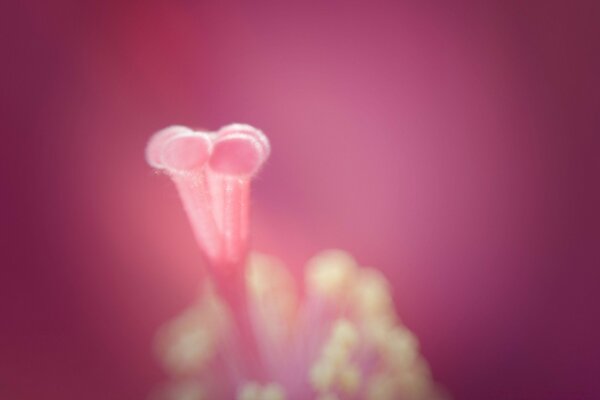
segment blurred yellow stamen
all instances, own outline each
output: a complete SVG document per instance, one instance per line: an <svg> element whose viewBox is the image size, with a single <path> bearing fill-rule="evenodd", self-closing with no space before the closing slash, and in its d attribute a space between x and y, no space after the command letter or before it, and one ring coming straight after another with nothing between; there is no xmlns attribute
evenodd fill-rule
<svg viewBox="0 0 600 400"><path fill-rule="evenodd" d="M263 386L255 382L249 382L244 384L238 392L237 400L285 400L285 394L282 386L276 383L269 383Z"/></svg>
<svg viewBox="0 0 600 400"><path fill-rule="evenodd" d="M310 260L307 266L306 279L309 290L319 295L336 300L344 300L348 289L352 287L354 280L357 266L355 261L348 253L338 250L330 250L321 253Z"/></svg>

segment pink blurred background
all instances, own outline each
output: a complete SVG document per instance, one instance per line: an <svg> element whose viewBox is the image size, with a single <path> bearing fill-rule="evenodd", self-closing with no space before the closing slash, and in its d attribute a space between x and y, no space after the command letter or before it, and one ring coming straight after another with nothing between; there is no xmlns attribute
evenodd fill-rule
<svg viewBox="0 0 600 400"><path fill-rule="evenodd" d="M499 1L476 2L232 1L62 1L16 2L4 5L2 83L2 262L0 273L0 400L141 399L164 377L152 352L152 337L158 326L188 304L197 295L201 257L170 180L154 174L142 159L145 142L152 132L174 123L214 129L231 122L247 122L263 129L272 140L273 155L254 186L254 248L281 256L299 276L301 265L318 250L336 246L351 251L361 263L379 267L392 280L398 313L419 338L436 379L458 399L594 399L600 397L599 305L598 180L595 136L599 134L599 7L597 2Z"/></svg>

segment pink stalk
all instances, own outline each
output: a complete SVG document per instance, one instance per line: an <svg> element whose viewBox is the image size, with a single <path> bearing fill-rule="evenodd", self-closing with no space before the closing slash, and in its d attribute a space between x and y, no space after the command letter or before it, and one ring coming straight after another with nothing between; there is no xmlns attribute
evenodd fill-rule
<svg viewBox="0 0 600 400"><path fill-rule="evenodd" d="M250 181L267 158L270 150L268 140L261 132L247 125L234 124L223 128L218 133L209 162L210 186L213 200L215 218L223 243L222 253L223 261L230 263L236 263L244 260L248 249Z"/></svg>
<svg viewBox="0 0 600 400"><path fill-rule="evenodd" d="M213 260L219 257L221 246L216 227L212 214L210 195L208 188L205 167L210 156L212 144L209 135L203 132L194 132L187 128L175 126L163 130L154 135L147 147L147 159L151 165L168 173L174 182L187 214L197 241L208 257Z"/></svg>
<svg viewBox="0 0 600 400"><path fill-rule="evenodd" d="M231 125L220 130L216 135L202 132L196 132L184 127L174 126L163 130L154 135L147 146L146 157L150 165L166 172L174 181L198 242L208 258L217 289L232 311L238 337L230 341L229 357L241 358L241 374L261 379L260 357L246 305L245 265L248 248L250 181L269 155L269 145L265 136L259 131L246 125ZM240 343L244 343L244 349L234 348Z"/></svg>

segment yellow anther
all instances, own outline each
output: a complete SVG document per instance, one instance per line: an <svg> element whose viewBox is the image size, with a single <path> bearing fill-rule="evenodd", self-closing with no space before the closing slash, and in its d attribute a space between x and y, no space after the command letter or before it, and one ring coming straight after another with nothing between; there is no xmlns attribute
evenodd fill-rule
<svg viewBox="0 0 600 400"><path fill-rule="evenodd" d="M256 382L248 382L241 387L238 391L237 400L285 400L285 393L283 388L280 384L274 383L269 383L264 386L262 386Z"/></svg>
<svg viewBox="0 0 600 400"><path fill-rule="evenodd" d="M339 319L334 322L332 330L331 338L332 342L344 347L349 348L353 348L357 345L359 337L357 330L353 324L346 319Z"/></svg>
<svg viewBox="0 0 600 400"><path fill-rule="evenodd" d="M366 395L366 400L397 400L399 397L399 385L396 377L387 373L378 373L370 378L367 386Z"/></svg>
<svg viewBox="0 0 600 400"><path fill-rule="evenodd" d="M321 355L321 359L326 362L334 366L344 365L348 360L350 355L349 349L343 346L338 343L331 341L325 345L322 351Z"/></svg>
<svg viewBox="0 0 600 400"><path fill-rule="evenodd" d="M318 391L324 392L330 389L333 383L334 378L335 374L335 367L326 361L320 360L312 366L309 372L309 380L313 388Z"/></svg>
<svg viewBox="0 0 600 400"><path fill-rule="evenodd" d="M173 373L183 373L203 367L206 362L211 358L215 351L214 338L209 332L201 328L196 328L187 332L181 332L164 348L164 361L169 369Z"/></svg>
<svg viewBox="0 0 600 400"><path fill-rule="evenodd" d="M259 319L258 324L264 329L270 340L280 343L287 336L293 332L297 302L296 290L293 279L283 264L276 259L262 254L252 253L249 259L246 277L249 297L253 309L256 313L255 317Z"/></svg>
<svg viewBox="0 0 600 400"><path fill-rule="evenodd" d="M357 280L361 283L354 287L354 305L357 311L361 315L369 315L375 313L380 313L389 311L393 311L393 304L389 288L389 284L386 278L378 271L372 268L362 268L359 272Z"/></svg>
<svg viewBox="0 0 600 400"><path fill-rule="evenodd" d="M357 267L355 260L347 253L338 250L331 250L320 253L308 262L307 267L306 279L309 289L320 295L339 299L347 294L347 290L353 283Z"/></svg>
<svg viewBox="0 0 600 400"><path fill-rule="evenodd" d="M385 341L382 350L384 353L383 355L390 367L397 368L405 368L413 364L414 361L418 354L418 343L415 337L411 332L404 328L397 327L389 332Z"/></svg>
<svg viewBox="0 0 600 400"><path fill-rule="evenodd" d="M223 302L215 293L211 283L206 281L199 301L161 329L158 336L158 349L168 371L176 375L191 372L201 368L213 357L220 338L224 336L229 326L230 317L228 309Z"/></svg>
<svg viewBox="0 0 600 400"><path fill-rule="evenodd" d="M174 375L183 374L194 371L203 367L213 357L216 347L216 327L209 322L207 314L201 305L197 305L187 310L183 314L161 329L158 336L158 350L167 370Z"/></svg>
<svg viewBox="0 0 600 400"><path fill-rule="evenodd" d="M268 383L262 390L259 400L285 400L285 394L282 386L278 384L274 383Z"/></svg>
<svg viewBox="0 0 600 400"><path fill-rule="evenodd" d="M254 252L250 254L246 274L247 283L251 293L256 296L263 296L268 295L272 292L282 290L281 285L287 286L293 284L293 279L288 273L282 262L275 258L270 256Z"/></svg>
<svg viewBox="0 0 600 400"><path fill-rule="evenodd" d="M362 377L359 368L355 365L347 365L338 372L338 384L341 389L345 392L349 394L355 394L360 386Z"/></svg>
<svg viewBox="0 0 600 400"><path fill-rule="evenodd" d="M260 400L261 388L259 384L255 382L248 382L243 385L238 391L237 400Z"/></svg>
<svg viewBox="0 0 600 400"><path fill-rule="evenodd" d="M381 347L387 339L389 332L394 328L396 320L393 314L388 315L374 315L363 322L363 327L366 338L371 344L377 347Z"/></svg>

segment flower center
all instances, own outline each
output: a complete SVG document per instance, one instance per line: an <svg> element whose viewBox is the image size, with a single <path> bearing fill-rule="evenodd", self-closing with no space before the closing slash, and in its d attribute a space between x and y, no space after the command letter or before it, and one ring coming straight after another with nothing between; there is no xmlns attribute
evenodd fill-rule
<svg viewBox="0 0 600 400"><path fill-rule="evenodd" d="M305 276L306 296L299 297L296 283L283 263L272 257L248 252L250 182L269 156L270 148L267 138L258 130L247 125L233 124L213 133L196 131L180 126L169 127L155 134L148 143L146 157L149 164L168 175L175 184L197 240L207 257L210 267L210 276L197 303L191 306L163 328L159 334L158 349L163 362L174 381L161 394L161 399L178 400L227 399L250 400L288 400L299 399L335 400L346 399L389 400L430 400L443 398L439 388L432 382L427 364L419 354L417 339L399 320L395 313L388 281L375 269L360 267L348 253L336 250L322 252L307 263Z"/></svg>

